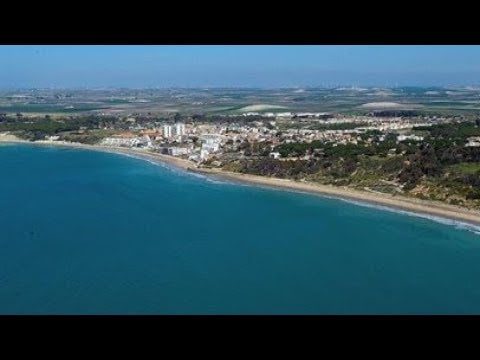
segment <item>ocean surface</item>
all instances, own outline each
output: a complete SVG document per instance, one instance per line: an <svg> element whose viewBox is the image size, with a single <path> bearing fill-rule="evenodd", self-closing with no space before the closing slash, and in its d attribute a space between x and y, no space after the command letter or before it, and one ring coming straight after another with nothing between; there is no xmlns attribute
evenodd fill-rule
<svg viewBox="0 0 480 360"><path fill-rule="evenodd" d="M330 198L232 183L185 172L171 167L121 155L84 150L39 146L0 145L0 314L472 314L480 314L480 236L477 229L452 222L415 216Z"/></svg>

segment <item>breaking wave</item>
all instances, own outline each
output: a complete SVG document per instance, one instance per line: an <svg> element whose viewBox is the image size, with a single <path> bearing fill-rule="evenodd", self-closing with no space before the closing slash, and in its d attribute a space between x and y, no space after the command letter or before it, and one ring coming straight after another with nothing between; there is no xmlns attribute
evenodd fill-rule
<svg viewBox="0 0 480 360"><path fill-rule="evenodd" d="M480 236L480 226L474 225L469 223L443 217L439 216L399 209L387 206L374 204L371 203L341 198L335 198L346 202L360 206L391 212L408 216L418 217L433 221L444 225L453 226L458 229L462 230L466 230L474 233ZM333 198L335 197L328 197Z"/></svg>

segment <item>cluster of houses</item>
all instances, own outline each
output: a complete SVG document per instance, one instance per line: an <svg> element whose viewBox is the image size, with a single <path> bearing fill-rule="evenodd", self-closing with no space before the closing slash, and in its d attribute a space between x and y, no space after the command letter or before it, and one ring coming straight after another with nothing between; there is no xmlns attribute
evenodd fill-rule
<svg viewBox="0 0 480 360"><path fill-rule="evenodd" d="M398 118L387 118L381 119L362 116L341 117L331 118L327 121L321 120L314 123L329 124L353 123L358 125L348 129L334 129L299 127L279 127L279 120L285 125L285 120L279 119L280 115L284 115L294 122L293 115L318 118L331 115L327 113L272 113L276 119L249 122L245 123L217 122L211 122L200 123L196 122L186 123L162 124L141 129L137 128L103 139L100 145L118 147L137 147L145 148L165 154L183 157L199 163L228 154L228 156L243 156L241 149L243 143L259 143L266 142L270 145L271 151L269 156L276 159L280 158L280 154L274 151L275 147L283 143L300 142L311 142L317 140L332 143L336 145L352 143L356 144L363 139L361 135L371 130L379 130L383 132L394 132L401 130L402 134L397 136L397 141L421 141L424 137L409 133L409 129L415 126L427 126L432 124L417 120ZM480 140L472 138L468 146L480 146ZM386 136L382 135L377 140L383 141Z"/></svg>
<svg viewBox="0 0 480 360"><path fill-rule="evenodd" d="M198 162L204 161L209 159L211 155L219 152L221 148L221 144L224 143L224 136L220 134L201 133L190 127L187 128L184 123L177 123L173 125L165 125L158 129L151 129L143 131L138 134L129 131L117 135L104 138L99 145L113 147L144 148L156 151L173 156L187 156L191 160Z"/></svg>
<svg viewBox="0 0 480 360"><path fill-rule="evenodd" d="M480 147L480 137L476 136L478 137L471 137L467 138L467 143L464 145L467 147Z"/></svg>

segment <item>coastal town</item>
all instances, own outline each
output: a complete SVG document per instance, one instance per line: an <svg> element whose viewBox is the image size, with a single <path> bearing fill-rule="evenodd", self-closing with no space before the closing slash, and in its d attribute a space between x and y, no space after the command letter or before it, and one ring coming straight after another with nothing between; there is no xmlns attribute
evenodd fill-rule
<svg viewBox="0 0 480 360"><path fill-rule="evenodd" d="M196 122L189 118L190 122L173 122L136 124L135 117L129 117L124 120L132 124L127 130L102 139L99 144L106 146L134 148L143 148L160 153L187 159L201 165L221 166L224 162L239 160L254 155L248 149L252 143L263 149L261 153L275 159L286 160L299 159L308 160L314 157L314 154L284 157L276 150L279 145L299 142L304 143L319 141L335 146L350 144L356 145L364 140L368 143L374 142L376 131L384 134L395 133L397 141L421 141L424 137L412 134L413 127L428 126L448 121L447 119L429 118L405 118L397 117L379 118L364 116L344 117L321 113L267 113L262 115L257 113L246 113L241 115L245 120L231 122L227 116L225 122L209 123ZM478 139L472 138L467 146L477 146ZM59 136L47 136L46 140L59 141ZM296 126L289 127L289 125L301 124L305 122L305 128ZM383 142L386 135L381 135L377 140ZM116 130L113 126L103 130Z"/></svg>
<svg viewBox="0 0 480 360"><path fill-rule="evenodd" d="M14 138L39 143L95 146L102 149L138 151L180 161L190 168L252 175L353 189L366 193L432 201L472 209L480 209L480 115L475 105L480 95L480 89L474 87L452 88L345 88L269 89L129 89L69 90L35 89L0 92L0 139Z"/></svg>
<svg viewBox="0 0 480 360"><path fill-rule="evenodd" d="M203 114L184 115L175 113L163 117L134 113L121 116L108 114L84 115L70 118L34 117L4 114L0 116L0 132L3 137L12 136L31 141L52 143L84 144L113 149L130 149L168 156L188 163L191 168L210 169L346 187L375 194L401 195L417 199L432 200L474 209L480 208L480 133L479 120L474 116L445 116L412 114L405 111L384 111L378 110L359 115L324 112L246 112L234 115L228 114L207 115Z"/></svg>
<svg viewBox="0 0 480 360"><path fill-rule="evenodd" d="M94 134L100 131L111 134L101 138L96 144L108 147L140 148L189 160L196 164L221 167L225 163L252 157L266 156L283 161L290 160L307 160L315 158L315 153L298 156L285 155L276 150L283 144L320 142L334 146L351 144L356 145L360 143L370 144L375 141L383 142L388 134L394 134L397 142L411 141L418 142L423 140L422 136L414 135L413 128L450 122L451 118L427 117L379 117L374 115L368 116L348 116L325 113L314 113L270 112L264 113L249 112L238 115L220 117L213 121L206 118L192 116L186 117L183 121L150 119L143 117L139 121L133 114L102 124L102 116L98 117L98 124L92 127L81 126L77 131L62 132L33 139L51 141L89 142L88 134ZM465 146L480 146L479 138L473 136ZM251 148L262 149L258 152L251 151ZM3 124L8 124L8 120L4 120ZM11 131L3 134L15 133Z"/></svg>

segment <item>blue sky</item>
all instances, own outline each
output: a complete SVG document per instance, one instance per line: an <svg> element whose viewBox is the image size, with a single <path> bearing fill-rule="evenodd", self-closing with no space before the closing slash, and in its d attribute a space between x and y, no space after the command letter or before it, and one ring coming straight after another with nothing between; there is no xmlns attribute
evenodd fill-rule
<svg viewBox="0 0 480 360"><path fill-rule="evenodd" d="M130 87L134 88L153 87L276 87L354 85L359 86L480 85L480 46L262 46L99 46L0 46L0 88L61 87Z"/></svg>

